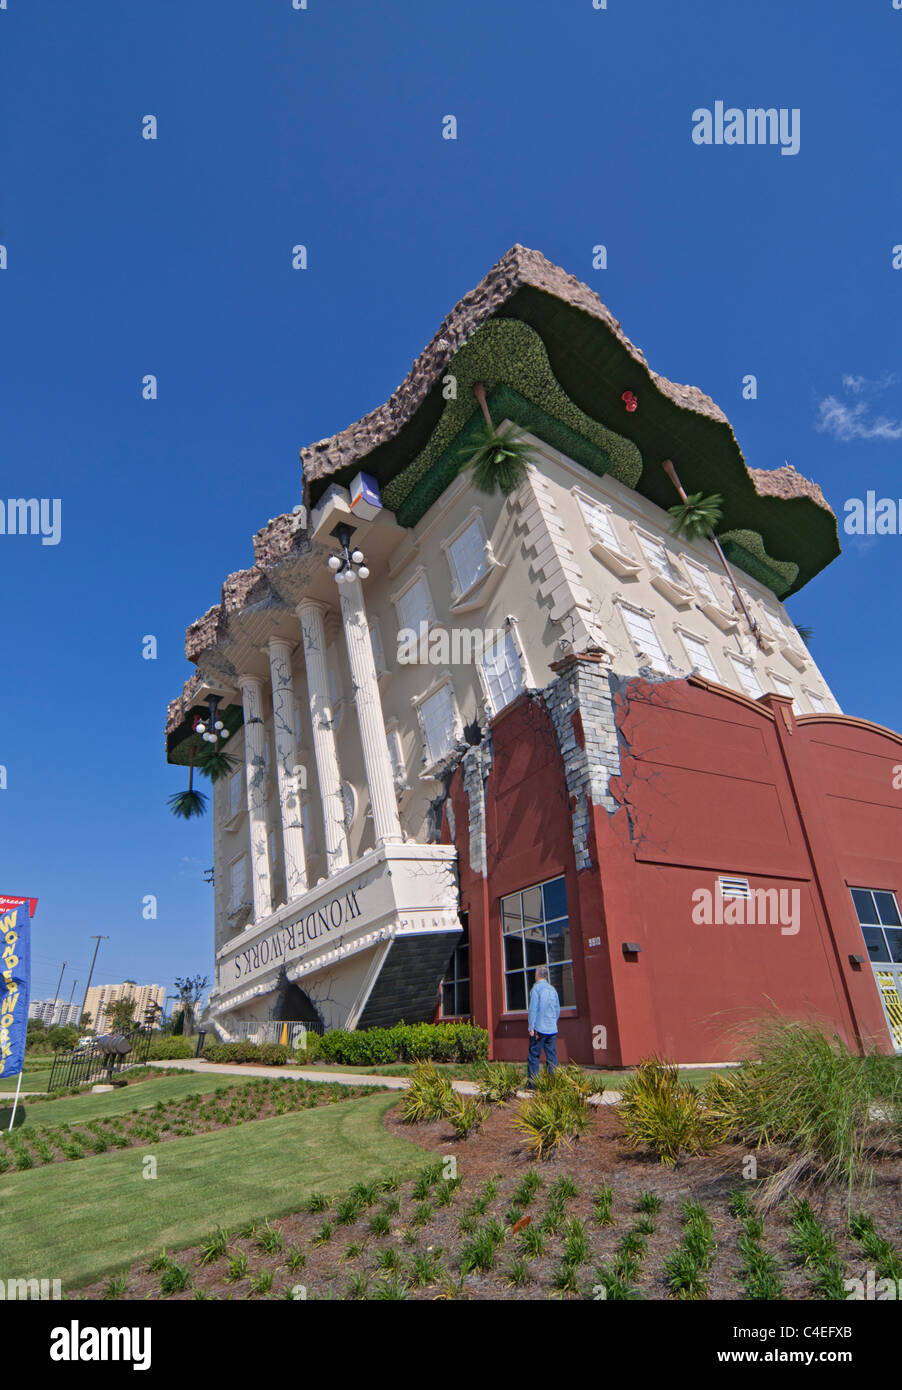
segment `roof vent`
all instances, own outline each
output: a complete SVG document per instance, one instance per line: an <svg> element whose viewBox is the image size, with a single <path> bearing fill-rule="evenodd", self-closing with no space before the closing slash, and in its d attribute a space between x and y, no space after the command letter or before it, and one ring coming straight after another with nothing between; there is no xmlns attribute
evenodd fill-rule
<svg viewBox="0 0 902 1390"><path fill-rule="evenodd" d="M748 899L750 895L750 888L748 879L722 875L716 880L721 898L735 898Z"/></svg>

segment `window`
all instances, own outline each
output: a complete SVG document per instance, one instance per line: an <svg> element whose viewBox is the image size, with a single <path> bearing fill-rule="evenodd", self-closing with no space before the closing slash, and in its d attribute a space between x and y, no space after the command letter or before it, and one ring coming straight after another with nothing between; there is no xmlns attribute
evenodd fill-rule
<svg viewBox="0 0 902 1390"><path fill-rule="evenodd" d="M747 661L728 652L729 658L741 686L744 691L753 698L758 698L764 693L752 663Z"/></svg>
<svg viewBox="0 0 902 1390"><path fill-rule="evenodd" d="M429 766L436 763L453 748L457 737L457 727L453 695L449 685L443 685L433 694L420 702L418 708L425 740L426 761Z"/></svg>
<svg viewBox="0 0 902 1390"><path fill-rule="evenodd" d="M719 606L720 602L715 591L708 572L703 566L685 557L684 564L697 594L706 602Z"/></svg>
<svg viewBox="0 0 902 1390"><path fill-rule="evenodd" d="M275 876L279 869L279 865L277 857L277 842L276 831L272 830L269 834L268 839L269 861L271 873Z"/></svg>
<svg viewBox="0 0 902 1390"><path fill-rule="evenodd" d="M466 921L464 917L464 939L456 948L450 959L441 988L440 1015L446 1018L470 1016L470 984L469 947L466 931Z"/></svg>
<svg viewBox="0 0 902 1390"><path fill-rule="evenodd" d="M308 802L303 801L301 805L301 821L305 851L308 856L311 854L313 844L311 819Z"/></svg>
<svg viewBox="0 0 902 1390"><path fill-rule="evenodd" d="M341 793L342 797L344 822L346 828L350 828L356 815L357 807L357 797L356 790L350 782L345 781L342 785Z"/></svg>
<svg viewBox="0 0 902 1390"><path fill-rule="evenodd" d="M668 660L661 646L654 628L649 618L635 610L621 606L622 615L629 634L639 654L644 655L654 669L663 672L669 672L670 668Z"/></svg>
<svg viewBox="0 0 902 1390"><path fill-rule="evenodd" d="M575 1007L571 940L566 900L565 880L562 876L501 899L501 919L504 955L505 989L505 1005L507 1012L527 1010L529 989L533 986L535 966L547 964L550 982L557 991L562 1007Z"/></svg>
<svg viewBox="0 0 902 1390"><path fill-rule="evenodd" d="M446 546L452 570L460 595L464 594L488 572L488 564L485 547L486 540L481 521L475 518Z"/></svg>
<svg viewBox="0 0 902 1390"><path fill-rule="evenodd" d="M247 876L246 871L246 856L241 856L230 865L230 910L234 911L243 905L246 899Z"/></svg>
<svg viewBox="0 0 902 1390"><path fill-rule="evenodd" d="M902 921L894 892L861 888L851 888L851 894L871 962L890 963L902 963Z"/></svg>
<svg viewBox="0 0 902 1390"><path fill-rule="evenodd" d="M430 596L425 580L420 576L396 599L399 627L403 629L408 628L419 634L421 623L429 624L432 614Z"/></svg>
<svg viewBox="0 0 902 1390"><path fill-rule="evenodd" d="M239 769L230 776L228 785L229 799L229 818L235 817L242 808L244 795L243 769Z"/></svg>
<svg viewBox="0 0 902 1390"><path fill-rule="evenodd" d="M683 587L684 583L683 578L673 564L666 548L663 543L640 532L636 532L639 543L646 560L652 569L659 575L675 585Z"/></svg>
<svg viewBox="0 0 902 1390"><path fill-rule="evenodd" d="M485 651L480 662L492 714L497 713L508 705L523 689L523 676L520 657L511 629L507 628Z"/></svg>
<svg viewBox="0 0 902 1390"><path fill-rule="evenodd" d="M793 700L793 709L797 710L792 683L784 677L768 671L768 679L771 687L774 692Z"/></svg>
<svg viewBox="0 0 902 1390"><path fill-rule="evenodd" d="M702 675L714 681L719 683L721 679L709 653L707 644L700 639L682 631L680 635L694 668Z"/></svg>
<svg viewBox="0 0 902 1390"><path fill-rule="evenodd" d="M617 551L621 549L608 509L601 504L579 495L578 501L588 528L597 540L611 549Z"/></svg>
<svg viewBox="0 0 902 1390"><path fill-rule="evenodd" d="M806 689L805 693L807 699L815 713L827 713L827 708L826 701L818 695Z"/></svg>

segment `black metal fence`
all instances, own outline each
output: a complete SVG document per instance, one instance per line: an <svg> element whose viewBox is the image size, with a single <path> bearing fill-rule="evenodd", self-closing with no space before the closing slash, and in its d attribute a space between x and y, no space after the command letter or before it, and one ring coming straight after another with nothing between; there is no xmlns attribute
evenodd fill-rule
<svg viewBox="0 0 902 1390"><path fill-rule="evenodd" d="M126 1052L112 1051L105 1039L98 1038L92 1039L85 1045L72 1050L54 1055L47 1092L108 1080L125 1068L146 1063L149 1054L152 1029L140 1027L117 1037L123 1037L130 1046Z"/></svg>

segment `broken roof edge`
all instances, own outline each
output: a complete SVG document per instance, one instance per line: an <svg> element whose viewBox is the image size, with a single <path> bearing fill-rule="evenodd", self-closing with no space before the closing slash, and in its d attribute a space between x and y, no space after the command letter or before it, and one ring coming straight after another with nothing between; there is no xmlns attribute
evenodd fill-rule
<svg viewBox="0 0 902 1390"><path fill-rule="evenodd" d="M299 451L305 486L338 474L395 437L426 400L456 352L487 319L497 314L517 290L528 287L547 294L601 322L647 375L659 393L679 408L726 426L758 495L785 498L806 497L834 516L819 486L788 465L772 470L748 467L726 413L698 387L676 383L652 370L643 352L633 343L595 291L535 250L516 243L491 269L482 281L456 304L388 400L346 428Z"/></svg>

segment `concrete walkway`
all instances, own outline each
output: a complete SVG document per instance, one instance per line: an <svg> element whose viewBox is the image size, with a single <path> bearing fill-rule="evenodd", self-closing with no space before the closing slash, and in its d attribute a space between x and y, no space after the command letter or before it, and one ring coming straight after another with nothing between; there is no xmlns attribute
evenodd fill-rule
<svg viewBox="0 0 902 1390"><path fill-rule="evenodd" d="M286 1066L269 1067L256 1065L238 1064L233 1065L205 1062L195 1058L166 1061L151 1061L147 1065L160 1068L172 1067L182 1070L203 1073L215 1073L242 1077L257 1076L277 1078L283 1077L314 1082L348 1085L383 1087L393 1090L405 1090L410 1080L406 1077L351 1073L334 1070L297 1069ZM479 1089L475 1082L467 1080L453 1080L451 1084L459 1094L476 1095ZM620 1092L606 1091L601 1095L589 1097L590 1104L617 1104L620 1099ZM530 1092L523 1090L516 1094L525 1099Z"/></svg>

